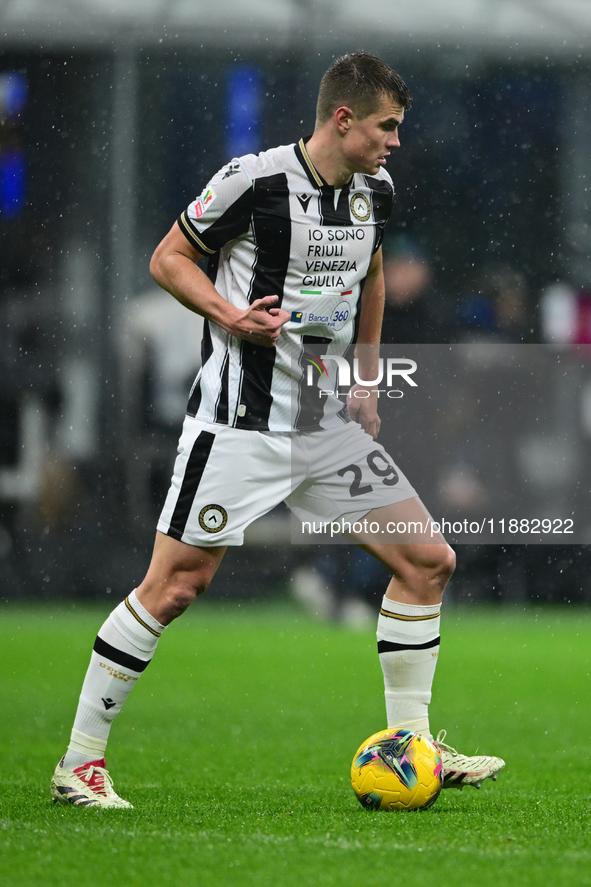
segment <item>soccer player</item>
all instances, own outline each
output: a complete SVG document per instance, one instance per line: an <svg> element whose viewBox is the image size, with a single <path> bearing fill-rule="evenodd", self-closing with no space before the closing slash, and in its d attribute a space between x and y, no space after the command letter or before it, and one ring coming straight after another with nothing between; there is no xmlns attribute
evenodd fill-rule
<svg viewBox="0 0 591 887"><path fill-rule="evenodd" d="M396 72L374 55L356 52L336 60L321 79L314 134L293 144L232 160L213 177L199 197L189 205L157 248L150 264L153 278L185 306L205 318L201 368L190 395L171 486L159 521L152 559L145 580L112 612L98 633L82 690L69 745L52 778L51 791L55 801L82 806L131 807L114 792L104 756L111 724L153 655L162 632L210 584L228 545L242 544L245 527L285 499L297 517L399 524L420 520L425 526L424 535L394 534L392 544L379 544L361 532L354 539L392 571L378 620L378 650L384 675L388 725L430 735L428 708L439 645L440 604L455 556L442 537L427 534L428 514L412 486L375 439L379 429L376 385L353 386L346 406L336 396L306 397L307 367L320 357L334 368L352 342L359 344L359 379L374 379L384 300L381 241L393 200L393 185L385 168L388 155L399 146L399 128L411 103L408 88ZM441 741L438 737L447 785L479 784L505 766L499 758L462 756ZM207 275L195 263L207 255L209 263Z"/></svg>

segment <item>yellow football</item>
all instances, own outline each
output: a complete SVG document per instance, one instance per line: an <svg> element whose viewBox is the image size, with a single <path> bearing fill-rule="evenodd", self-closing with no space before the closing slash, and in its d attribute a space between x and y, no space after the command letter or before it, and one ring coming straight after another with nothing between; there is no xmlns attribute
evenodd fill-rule
<svg viewBox="0 0 591 887"><path fill-rule="evenodd" d="M410 810L425 809L433 804L441 791L443 780L442 762L439 752L433 743L422 734L400 729L387 729L374 734L363 743L355 754L351 769L352 787L361 804L366 808L380 810Z"/></svg>

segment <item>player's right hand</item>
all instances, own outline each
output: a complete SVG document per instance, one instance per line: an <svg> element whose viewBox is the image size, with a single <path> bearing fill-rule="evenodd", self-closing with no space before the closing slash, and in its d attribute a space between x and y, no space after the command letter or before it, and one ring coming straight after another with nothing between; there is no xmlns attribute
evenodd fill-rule
<svg viewBox="0 0 591 887"><path fill-rule="evenodd" d="M245 340L264 347L274 347L283 326L290 318L290 314L281 308L273 307L278 300L278 295L270 295L254 301L250 307L242 314L234 324L235 330L234 335Z"/></svg>

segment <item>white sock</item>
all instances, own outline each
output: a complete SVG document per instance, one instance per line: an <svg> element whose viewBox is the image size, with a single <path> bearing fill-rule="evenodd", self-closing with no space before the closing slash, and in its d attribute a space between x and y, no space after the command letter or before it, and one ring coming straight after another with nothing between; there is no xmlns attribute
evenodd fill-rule
<svg viewBox="0 0 591 887"><path fill-rule="evenodd" d="M100 629L96 639L81 693L70 741L63 764L66 769L73 770L83 764L103 757L112 723L136 682L151 660L161 634L166 627L159 624L145 609L138 600L134 592L116 607Z"/></svg>
<svg viewBox="0 0 591 887"><path fill-rule="evenodd" d="M440 605L430 606L415 606L392 601L384 597L378 621L377 639L379 656L384 676L387 719L388 728L401 728L419 732L431 739L428 714L428 706L431 700L431 690L439 651Z"/></svg>

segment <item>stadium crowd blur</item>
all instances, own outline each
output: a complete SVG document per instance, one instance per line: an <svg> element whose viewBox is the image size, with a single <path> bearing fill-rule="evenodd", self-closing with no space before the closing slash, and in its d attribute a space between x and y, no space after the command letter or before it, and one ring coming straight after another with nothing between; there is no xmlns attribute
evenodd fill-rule
<svg viewBox="0 0 591 887"><path fill-rule="evenodd" d="M226 70L231 89L259 90L251 107L265 109L255 134L260 148L301 137L301 118L312 119L313 108L285 62L259 60L237 85L233 64L187 52L183 61L146 63L140 72L137 222L131 276L134 286L113 325L108 282L117 248L106 206L102 151L109 138L97 123L104 113L92 58L35 57L16 51L6 62L6 71L27 72L27 106L13 74L0 72L0 168L18 169L18 151L25 151L35 202L0 187L0 230L5 246L0 274L0 305L6 326L0 357L0 580L5 598L100 599L106 594L121 596L141 578L159 508L168 485L186 395L199 361L200 321L152 285L147 270L150 251L187 202L227 158L253 147L232 138L221 109L230 106L219 89ZM471 79L454 73L442 87L440 70L413 61L406 62L415 103L404 124L403 145L389 165L399 198L383 244L386 297L383 342L399 344L591 344L591 282L568 276L558 212L560 71L492 64ZM215 595L270 595L287 588L322 616L357 623L372 618L388 577L376 561L351 546L290 546L285 510L249 534L245 548L230 552L209 594ZM591 551L589 545L462 545L449 595L453 601L517 602L591 602ZM469 504L478 494L477 470L471 485L448 463L425 479L414 475L412 441L401 441L399 460L430 508L446 497ZM460 397L451 407L450 431L473 419L470 402ZM88 203L96 210L96 230L85 236ZM208 131L208 144L195 150L193 132ZM588 455L591 419L578 428ZM99 110L84 106L91 80ZM199 108L183 99L199 84ZM55 105L64 111L56 124ZM496 123L502 104L504 125Z"/></svg>

